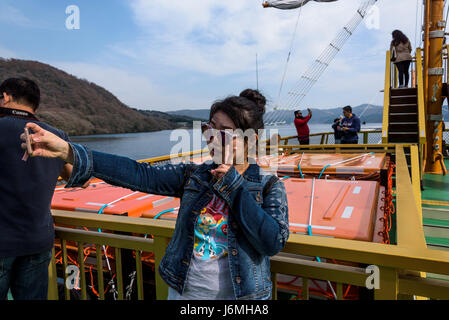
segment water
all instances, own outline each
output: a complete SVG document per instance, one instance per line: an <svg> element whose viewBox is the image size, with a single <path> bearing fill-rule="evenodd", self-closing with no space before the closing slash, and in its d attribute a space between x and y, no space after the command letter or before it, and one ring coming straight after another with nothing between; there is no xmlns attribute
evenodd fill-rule
<svg viewBox="0 0 449 320"><path fill-rule="evenodd" d="M132 159L137 160L166 155L172 152L176 152L196 150L207 147L204 141L200 146L193 146L193 134L200 135L199 130L169 130L154 132L100 135L80 136L71 137L71 141L82 144L94 150L128 157ZM277 129L279 133L282 137L296 135L296 128L292 125L279 126L275 128L271 127L267 127L267 129ZM310 133L332 132L331 124L309 124ZM182 150L176 146L180 144L181 137L190 138L190 144L184 145L188 150ZM362 130L377 128L381 128L381 124L369 124L369 126L362 126ZM319 138L311 139L311 144L319 144ZM172 141L169 137L173 134Z"/></svg>

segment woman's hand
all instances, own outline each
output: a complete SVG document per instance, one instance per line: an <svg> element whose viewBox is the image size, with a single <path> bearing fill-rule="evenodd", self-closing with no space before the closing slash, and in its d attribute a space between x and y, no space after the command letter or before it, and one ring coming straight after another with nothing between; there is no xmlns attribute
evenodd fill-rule
<svg viewBox="0 0 449 320"><path fill-rule="evenodd" d="M54 134L46 130L42 129L39 125L30 122L26 124L26 128L30 129L34 133L30 135L31 144L33 151L29 156L34 157L38 156L42 157L51 158L59 158L68 163L73 163L73 154L70 145L64 140L60 138ZM23 142L21 145L22 149L27 150L25 134L21 134L20 138Z"/></svg>
<svg viewBox="0 0 449 320"><path fill-rule="evenodd" d="M215 169L211 170L211 174L218 180L226 174L229 169L230 169L232 165L228 164L221 164Z"/></svg>

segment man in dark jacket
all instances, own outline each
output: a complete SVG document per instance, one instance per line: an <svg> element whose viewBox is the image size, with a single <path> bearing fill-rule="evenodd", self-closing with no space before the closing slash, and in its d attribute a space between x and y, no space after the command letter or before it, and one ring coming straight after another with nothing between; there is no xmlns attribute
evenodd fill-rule
<svg viewBox="0 0 449 320"><path fill-rule="evenodd" d="M50 210L51 201L57 180L60 175L67 179L70 174L72 167L58 159L28 158L22 149L20 136L24 131L26 122L35 122L67 141L68 137L65 133L39 121L35 115L40 101L40 90L34 81L24 78L11 78L4 81L0 86L0 227L0 300L5 300L10 288L14 300L47 299L48 279L48 268L54 241L53 219Z"/></svg>
<svg viewBox="0 0 449 320"><path fill-rule="evenodd" d="M312 111L310 109L306 109L308 110L308 115L304 117L302 114L303 113L299 110L295 111L295 116L294 123L297 131L299 144L301 145L309 145L309 128L307 122L311 119L312 115Z"/></svg>
<svg viewBox="0 0 449 320"><path fill-rule="evenodd" d="M351 106L345 106L343 109L343 113L344 117L341 121L341 130L342 134L341 141L342 144L358 144L358 132L360 132L360 126L361 128L360 119L356 115L352 113L352 109Z"/></svg>
<svg viewBox="0 0 449 320"><path fill-rule="evenodd" d="M334 123L333 123L332 127L334 131L334 136L335 144L341 144L342 131L339 129L341 129L341 125L340 120L341 122L342 117L334 119Z"/></svg>

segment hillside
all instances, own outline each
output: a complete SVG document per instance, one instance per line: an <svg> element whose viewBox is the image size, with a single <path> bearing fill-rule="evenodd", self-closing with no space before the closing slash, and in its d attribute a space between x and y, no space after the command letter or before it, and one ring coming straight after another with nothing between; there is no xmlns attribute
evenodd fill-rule
<svg viewBox="0 0 449 320"><path fill-rule="evenodd" d="M371 123L382 123L382 107L373 105L363 104L353 108L354 113L358 116L362 114L361 120ZM313 123L329 123L333 122L333 119L338 118L342 113L342 107L326 109L313 109L312 107L313 116L310 122ZM168 112L169 114L181 116L193 116L202 119L209 119L209 109L205 109L193 110L185 109L176 111ZM281 116L279 116L279 121L285 121L292 124L294 119L293 115L293 111L282 111ZM266 119L270 116L270 112L265 115ZM306 115L307 111L303 109L303 114Z"/></svg>
<svg viewBox="0 0 449 320"><path fill-rule="evenodd" d="M37 113L39 119L65 131L70 135L106 134L117 133L145 132L172 129L191 125L191 118L179 116L174 117L160 112L153 114L149 111L140 111L129 107L120 101L112 94L103 88L89 81L77 78L65 72L43 63L31 61L12 59L5 60L0 58L0 81L13 77L25 76L37 82L41 91L41 103Z"/></svg>

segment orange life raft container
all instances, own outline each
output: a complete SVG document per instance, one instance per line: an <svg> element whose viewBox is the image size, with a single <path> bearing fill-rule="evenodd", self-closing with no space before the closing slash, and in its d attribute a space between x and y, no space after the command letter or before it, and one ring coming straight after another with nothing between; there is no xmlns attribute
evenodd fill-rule
<svg viewBox="0 0 449 320"><path fill-rule="evenodd" d="M386 154L382 153L367 153L363 154L347 153L328 153L324 154L312 153L296 153L288 155L271 155L258 159L259 166L268 170L275 171L286 174L297 174L304 173L319 174L322 172L325 174L367 174L379 171L384 168Z"/></svg>
<svg viewBox="0 0 449 320"><path fill-rule="evenodd" d="M125 215L134 217L149 216L155 216L160 212L167 209L179 207L179 200L175 198L139 192L135 192L129 189L113 186L95 178L86 189L78 188L71 188L65 189L64 186L58 186L55 190L51 206L52 210L53 209L108 214Z"/></svg>
<svg viewBox="0 0 449 320"><path fill-rule="evenodd" d="M379 196L379 183L375 181L353 181L288 178L284 180L288 200L289 212L289 223L291 232L302 234L308 234L325 236L378 242L377 232L381 231L382 225L375 221L384 214L380 211L381 203Z"/></svg>

